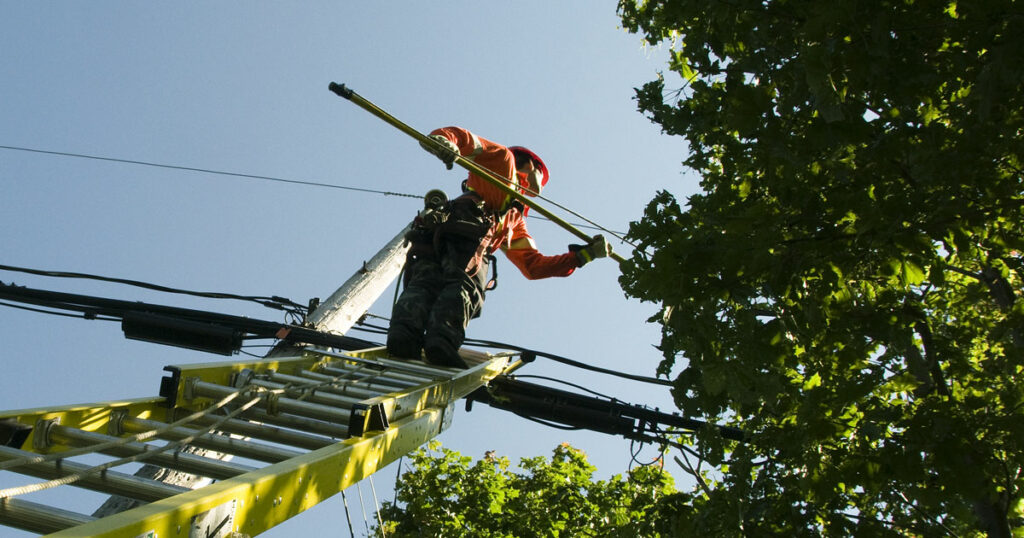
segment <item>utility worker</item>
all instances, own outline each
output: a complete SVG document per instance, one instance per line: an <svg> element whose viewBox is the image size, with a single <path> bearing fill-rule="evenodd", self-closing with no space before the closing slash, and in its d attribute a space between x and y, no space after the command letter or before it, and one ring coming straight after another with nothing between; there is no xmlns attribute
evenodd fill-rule
<svg viewBox="0 0 1024 538"><path fill-rule="evenodd" d="M443 208L441 217L426 223L419 219L410 236L411 245L405 268L405 288L393 309L387 340L388 351L393 357L418 359L423 355L428 363L467 368L458 351L464 341L467 322L480 314L488 284L488 266L494 252L500 248L528 280L567 275L594 259L609 256L610 249L604 237L598 234L588 245L570 245L568 253L554 256L541 255L527 229L525 219L529 209L483 178L471 173L463 185L464 193ZM439 157L450 170L457 156L463 156L507 179L507 185L529 196L537 196L549 179L548 169L537 155L522 146L506 147L477 136L461 127L444 127L431 133L439 148L423 144L424 148Z"/></svg>

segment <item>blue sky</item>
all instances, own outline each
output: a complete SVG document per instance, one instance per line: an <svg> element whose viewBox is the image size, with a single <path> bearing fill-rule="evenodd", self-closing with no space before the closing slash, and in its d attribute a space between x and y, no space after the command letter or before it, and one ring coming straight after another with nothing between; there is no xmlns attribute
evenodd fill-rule
<svg viewBox="0 0 1024 538"><path fill-rule="evenodd" d="M279 2L2 2L0 27L0 145L102 156L420 195L433 187L455 194L465 172L447 170L409 138L326 90L330 81L342 82L420 131L456 124L499 143L528 146L544 158L552 176L544 195L611 229L624 232L659 188L683 198L697 190L697 179L683 170L684 140L665 136L637 111L632 91L664 69L668 54L619 28L614 2L561 2L306 2L299 4ZM421 204L416 199L0 149L0 264L119 277L196 290L288 297L302 303L312 297L326 297L404 226ZM528 282L503 257L499 262L500 284L468 331L469 337L509 342L632 373L652 376L659 360L657 326L645 322L657 306L624 299L615 263L604 259L567 278ZM0 410L156 395L164 365L221 359L212 355L124 340L118 324L54 317L0 307L0 337L3 341ZM490 449L514 459L546 453L565 440L586 451L602 479L628 469L630 442L601 434L553 430L478 404L469 414L460 410L442 442L476 459ZM281 319L280 313L243 303L182 298L114 285L0 272L0 281L34 287L214 310L264 319ZM630 402L673 410L669 391L539 361L520 372L566 379ZM265 535L288 536L345 525L340 496ZM577 239L548 222L532 219L529 226L542 251L556 255ZM396 470L391 466L375 480L380 499L389 498ZM392 296L388 291L370 312L387 317Z"/></svg>

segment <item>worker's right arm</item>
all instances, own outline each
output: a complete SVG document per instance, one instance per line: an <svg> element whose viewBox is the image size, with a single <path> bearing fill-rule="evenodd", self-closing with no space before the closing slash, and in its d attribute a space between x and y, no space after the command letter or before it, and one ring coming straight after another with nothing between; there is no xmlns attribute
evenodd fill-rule
<svg viewBox="0 0 1024 538"><path fill-rule="evenodd" d="M477 136L468 130L457 127L444 127L433 131L429 134L442 136L456 145L461 155L466 158L508 180L507 184L512 185L512 180L515 176L515 163L513 154L506 147ZM467 180L467 186L481 196L491 210L501 210L505 205L508 195L498 187L483 178L471 173Z"/></svg>

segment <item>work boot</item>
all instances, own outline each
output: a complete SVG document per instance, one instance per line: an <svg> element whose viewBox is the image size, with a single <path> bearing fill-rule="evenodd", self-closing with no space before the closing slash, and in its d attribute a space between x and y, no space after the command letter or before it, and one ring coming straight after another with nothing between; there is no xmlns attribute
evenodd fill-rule
<svg viewBox="0 0 1024 538"><path fill-rule="evenodd" d="M415 344L405 341L393 341L389 340L387 344L387 351L392 358L414 360L418 360L422 358L422 348Z"/></svg>
<svg viewBox="0 0 1024 538"><path fill-rule="evenodd" d="M387 350L390 356L394 358L418 360L422 358L422 344L420 339L412 336L408 332L396 326L392 326L389 330L387 340Z"/></svg>
<svg viewBox="0 0 1024 538"><path fill-rule="evenodd" d="M469 366L460 356L457 349L445 339L437 337L427 338L424 348L426 362L434 365L467 369Z"/></svg>

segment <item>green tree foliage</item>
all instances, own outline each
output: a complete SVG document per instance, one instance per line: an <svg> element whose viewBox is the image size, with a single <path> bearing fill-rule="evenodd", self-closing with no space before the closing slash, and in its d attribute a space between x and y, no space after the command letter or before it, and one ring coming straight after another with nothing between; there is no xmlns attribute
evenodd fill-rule
<svg viewBox="0 0 1024 538"><path fill-rule="evenodd" d="M695 471L700 487L683 524L699 535L1008 535L1021 532L1024 455L1024 347L1022 155L1024 143L1024 8L1015 0L847 0L622 0L619 9L625 28L672 48L670 71L680 76L679 88L668 88L664 75L637 91L638 107L669 134L685 136L691 152L683 164L702 175L702 191L682 205L670 192L660 192L628 234L649 254L635 254L620 280L629 295L662 305L661 374L678 373L672 395L685 414L739 426L752 433L750 444L726 443L709 431L696 435L696 453L713 473Z"/></svg>
<svg viewBox="0 0 1024 538"><path fill-rule="evenodd" d="M397 503L384 503L382 513L384 534L377 528L377 536L512 537L605 536L616 537L658 536L666 520L658 514L666 499L677 504L681 503L670 475L653 466L637 467L625 479L618 474L607 481L593 481L592 476L595 471L581 451L564 444L554 450L551 459L540 457L523 459L520 465L524 473L513 472L508 459L489 454L474 463L457 452L443 448L436 442L412 454L412 469L402 475L396 491Z"/></svg>

